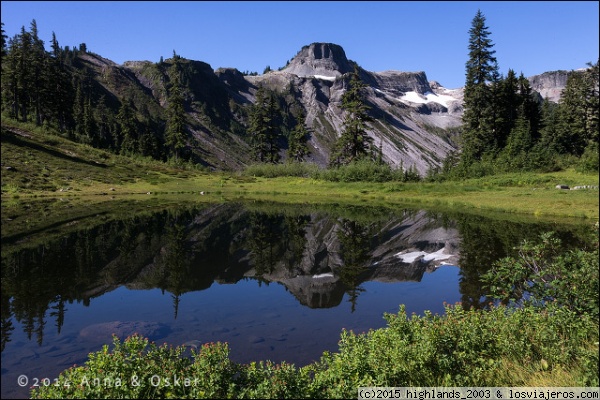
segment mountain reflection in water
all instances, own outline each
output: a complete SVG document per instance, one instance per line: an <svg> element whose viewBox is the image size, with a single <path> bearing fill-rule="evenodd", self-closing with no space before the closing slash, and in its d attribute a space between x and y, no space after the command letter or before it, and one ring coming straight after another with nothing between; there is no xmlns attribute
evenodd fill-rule
<svg viewBox="0 0 600 400"><path fill-rule="evenodd" d="M519 242L550 229L542 224L524 224L489 221L479 217L447 216L420 211L349 207L323 209L285 208L224 203L133 215L56 236L42 243L20 235L2 238L2 397L24 397L28 389L18 387L16 377L24 373L31 378L56 377L61 370L85 361L88 353L111 341L112 333L123 338L135 332L175 345L213 341L229 341L232 360L240 362L267 359L277 362L284 360L301 365L313 362L324 350L335 351L342 327L362 331L384 326L383 312L397 312L399 304L406 304L408 312L443 312L443 302L457 302L476 307L486 303L478 279L496 259L508 255ZM572 243L575 235L567 230L558 233Z"/></svg>

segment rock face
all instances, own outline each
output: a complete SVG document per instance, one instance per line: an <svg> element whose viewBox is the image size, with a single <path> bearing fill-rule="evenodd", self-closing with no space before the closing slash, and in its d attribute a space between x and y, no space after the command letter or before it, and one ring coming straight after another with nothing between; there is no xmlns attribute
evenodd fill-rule
<svg viewBox="0 0 600 400"><path fill-rule="evenodd" d="M297 102L303 106L306 115L305 124L312 133L309 142L311 154L308 160L322 166L327 165L333 144L342 132L345 112L342 108L342 95L347 90L350 74L356 67L363 82L367 85L364 96L374 122L369 125L368 133L373 139L374 146L381 149L383 159L393 167L414 168L423 175L432 167L439 166L449 153L458 149L457 140L462 112L462 89L447 89L435 81L431 86L424 71L412 72L392 71L376 72L366 71L347 58L343 49L338 45L327 43L314 43L302 48L284 69L257 76L244 76L250 85L245 87L239 83L232 84L231 79L221 75L232 96L253 102L256 89L262 85L280 92L293 91Z"/></svg>
<svg viewBox="0 0 600 400"><path fill-rule="evenodd" d="M330 43L313 43L302 48L285 69L289 73L300 77L319 76L330 78L334 78L353 71L353 66L346 57L346 55L342 47L338 45Z"/></svg>
<svg viewBox="0 0 600 400"><path fill-rule="evenodd" d="M556 71L546 72L542 74L533 76L528 78L531 88L540 94L542 98L546 98L550 101L557 103L560 99L562 90L565 88L568 77L572 72L570 71L560 70Z"/></svg>

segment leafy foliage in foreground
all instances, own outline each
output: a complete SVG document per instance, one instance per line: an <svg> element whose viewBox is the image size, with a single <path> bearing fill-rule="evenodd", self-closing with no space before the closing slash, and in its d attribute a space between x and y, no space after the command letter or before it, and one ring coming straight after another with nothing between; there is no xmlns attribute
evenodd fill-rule
<svg viewBox="0 0 600 400"><path fill-rule="evenodd" d="M554 302L579 314L587 314L599 318L599 268L598 225L596 224L595 231L596 239L590 250L579 249L560 254L560 240L551 232L542 234L539 243L533 243L526 241L519 247L519 258L508 258L498 261L482 279L489 286L492 296L506 303L513 302L528 302L534 304L538 302Z"/></svg>
<svg viewBox="0 0 600 400"><path fill-rule="evenodd" d="M563 377L563 386L598 386L598 321L588 314L580 315L567 309L553 306L541 311L533 307L517 309L500 306L487 310L466 310L457 305L446 307L446 315L407 316L404 306L395 314L385 314L388 327L363 334L343 330L337 353L324 353L320 361L301 368L286 363L278 364L267 362L240 364L230 361L228 344L218 343L204 344L198 352L192 350L192 357L185 357L184 347L157 346L141 336L128 337L122 344L116 337L111 352L106 345L101 351L91 354L85 365L68 369L50 386L37 388L31 392L34 398L353 398L359 386L524 386L535 384L555 385L557 377Z"/></svg>

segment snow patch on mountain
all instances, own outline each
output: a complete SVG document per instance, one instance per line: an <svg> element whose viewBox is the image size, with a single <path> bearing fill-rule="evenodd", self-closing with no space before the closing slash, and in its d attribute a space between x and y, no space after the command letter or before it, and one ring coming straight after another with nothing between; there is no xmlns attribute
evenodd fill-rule
<svg viewBox="0 0 600 400"><path fill-rule="evenodd" d="M426 104L432 102L440 104L445 107L448 108L451 102L457 101L457 99L450 95L440 94L436 94L432 92L427 92L424 94L420 94L416 92L412 91L410 92L406 92L406 94L398 99L404 103L410 105L410 103Z"/></svg>

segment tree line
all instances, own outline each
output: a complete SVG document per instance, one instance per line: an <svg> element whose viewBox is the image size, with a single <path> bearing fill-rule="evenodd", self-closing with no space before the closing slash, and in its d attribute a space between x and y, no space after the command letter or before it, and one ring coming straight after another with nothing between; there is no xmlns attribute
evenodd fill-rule
<svg viewBox="0 0 600 400"><path fill-rule="evenodd" d="M121 98L101 86L94 71L81 60L84 54L94 55L83 42L78 47L60 46L53 32L52 36L51 51L45 51L44 42L39 38L36 20L32 20L29 30L22 27L20 33L11 38L7 37L2 26L2 51L1 55L2 73L1 104L3 116L21 122L31 123L58 133L74 141L109 150L119 154L145 156L164 161L180 157L186 144L186 119L183 95L181 59L175 52L170 63L160 63L166 70L167 103L164 111L159 105L150 112L148 104L136 104L136 92L128 87ZM112 73L102 71L103 75Z"/></svg>
<svg viewBox="0 0 600 400"><path fill-rule="evenodd" d="M60 47L53 32L50 52L45 50L44 43L39 37L36 21L32 20L29 30L22 27L20 33L8 39L2 27L2 77L1 106L3 116L55 130L72 140L113 151L120 154L148 156L162 161L191 159L191 140L187 87L189 78L181 57L174 52L171 61L156 64L157 71L162 75L166 104L152 106L140 100L133 87L117 95L102 87L94 71L82 61L83 55L90 54L85 43L72 47ZM484 15L479 10L469 31L469 57L466 63L466 79L464 91L464 109L460 150L448 156L441 167L430 169L429 177L459 177L480 176L499 171L540 170L554 170L575 165L584 170L598 171L598 117L599 113L598 64L587 63L588 69L571 72L558 105L543 98L533 91L526 77L510 68L506 76L501 75ZM276 164L281 162L284 154L289 161L304 162L310 154L308 143L311 133L305 122L307 113L298 101L298 90L291 84L286 95L259 85L252 105L241 110L243 130L248 140L253 161ZM365 86L356 67L345 79L346 89L342 97L343 125L331 150L329 167L337 167L356 162L370 162L383 165L381 148L377 148L367 132L373 119L365 99Z"/></svg>
<svg viewBox="0 0 600 400"><path fill-rule="evenodd" d="M464 107L461 152L449 158L444 165L444 172L467 176L486 174L493 170L513 171L522 170L551 170L569 165L560 165L560 159L573 164L577 159L584 170L598 170L599 65L589 62L585 70L571 71L558 104L553 103L533 92L528 80L521 73L518 77L513 69L509 69L506 76L499 74L499 68L489 30L485 23L485 17L479 10L473 20L469 35L469 57L466 63L466 81L464 91Z"/></svg>

